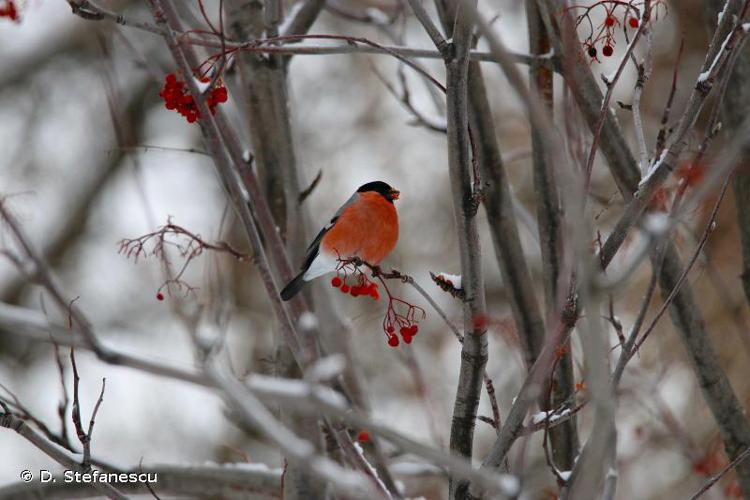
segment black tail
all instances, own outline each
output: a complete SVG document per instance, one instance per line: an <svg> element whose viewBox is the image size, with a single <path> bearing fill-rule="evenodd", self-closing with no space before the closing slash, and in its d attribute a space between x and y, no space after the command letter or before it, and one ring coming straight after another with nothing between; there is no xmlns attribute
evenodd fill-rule
<svg viewBox="0 0 750 500"><path fill-rule="evenodd" d="M303 277L305 273L305 270L303 270L291 281L287 284L280 294L282 300L287 301L296 295L302 288L305 283L305 281Z"/></svg>

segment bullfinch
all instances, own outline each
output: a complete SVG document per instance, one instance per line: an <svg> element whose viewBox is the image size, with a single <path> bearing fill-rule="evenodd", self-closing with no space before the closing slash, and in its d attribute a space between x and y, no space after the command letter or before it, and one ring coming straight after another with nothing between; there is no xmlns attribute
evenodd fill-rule
<svg viewBox="0 0 750 500"><path fill-rule="evenodd" d="M374 266L378 265L395 247L398 237L398 217L394 203L399 197L400 192L383 181L374 181L363 185L344 203L331 220L318 234L307 250L301 272L281 290L281 298L286 301L295 296L306 282L320 276L337 270L341 262L356 257Z"/></svg>

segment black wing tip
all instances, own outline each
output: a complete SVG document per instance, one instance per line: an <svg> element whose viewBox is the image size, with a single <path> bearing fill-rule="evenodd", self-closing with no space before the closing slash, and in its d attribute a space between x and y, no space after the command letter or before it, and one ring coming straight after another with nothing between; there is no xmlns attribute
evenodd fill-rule
<svg viewBox="0 0 750 500"><path fill-rule="evenodd" d="M303 273L301 273L298 275L284 287L280 294L282 300L287 301L294 297L301 289L304 284Z"/></svg>

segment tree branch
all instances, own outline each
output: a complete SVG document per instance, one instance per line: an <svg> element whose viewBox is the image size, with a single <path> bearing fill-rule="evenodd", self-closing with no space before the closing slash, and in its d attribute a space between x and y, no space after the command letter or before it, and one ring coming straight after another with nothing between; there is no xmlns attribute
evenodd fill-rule
<svg viewBox="0 0 750 500"><path fill-rule="evenodd" d="M559 293L559 283L563 258L561 201L557 189L556 172L553 166L546 161L551 155L545 149L546 143L534 125L531 130L534 184L540 246L541 250L546 310L546 317L550 320L556 316ZM557 407L565 402L574 393L575 385L570 344L566 343L566 351L559 360L553 377L551 401L547 401L547 390L542 391L541 408L545 410ZM562 471L572 470L579 447L576 421L573 417L569 422L558 428L552 429L550 433L554 463ZM532 56L547 53L551 50L550 40L536 6L535 0L526 0L527 21L529 28L529 43ZM554 116L554 98L553 73L539 64L533 63L529 67L529 78L543 102L545 110L553 122Z"/></svg>
<svg viewBox="0 0 750 500"><path fill-rule="evenodd" d="M471 458L476 417L485 365L487 360L486 312L484 284L481 269L481 256L475 214L470 147L467 85L471 30L472 23L465 16L463 9L457 9L452 17L455 23L453 31L450 35L452 39L451 53L446 52L446 105L448 121L448 158L454 210L458 236L464 297L464 339L461 352L461 361L450 436L450 449L455 454ZM423 11L417 6L419 19L436 44L441 44L442 37ZM451 477L450 488L450 498L460 498L465 496L468 484Z"/></svg>

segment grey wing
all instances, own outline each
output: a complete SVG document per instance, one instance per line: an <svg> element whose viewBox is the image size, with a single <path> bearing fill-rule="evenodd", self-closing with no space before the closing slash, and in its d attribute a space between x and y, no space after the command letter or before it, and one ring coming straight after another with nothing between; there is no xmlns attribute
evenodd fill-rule
<svg viewBox="0 0 750 500"><path fill-rule="evenodd" d="M306 252L305 259L302 268L303 270L307 270L318 255L320 243L325 234L331 229L340 216L344 209L351 205L357 200L359 195L356 191L339 209L327 225L321 230L313 241L309 246Z"/></svg>

